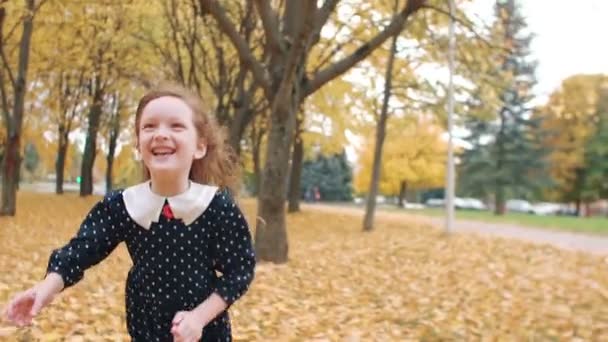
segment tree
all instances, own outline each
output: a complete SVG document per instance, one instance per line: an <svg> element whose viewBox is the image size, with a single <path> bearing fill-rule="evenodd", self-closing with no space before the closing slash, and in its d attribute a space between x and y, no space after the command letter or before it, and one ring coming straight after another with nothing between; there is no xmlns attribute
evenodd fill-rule
<svg viewBox="0 0 608 342"><path fill-rule="evenodd" d="M602 88L608 78L603 75L575 75L564 80L558 89L551 94L547 103L537 109L536 115L542 118L542 130L547 132L543 140L544 145L553 149L547 157L550 168L550 174L555 184L550 190L546 191L546 195L549 199L570 202L575 202L578 213L589 192L585 190L588 162L593 161L601 154L601 146L598 151L596 144L601 144L602 134L601 130L604 95Z"/></svg>
<svg viewBox="0 0 608 342"><path fill-rule="evenodd" d="M305 200L316 200L315 195L318 190L321 200L328 201L348 201L352 200L352 170L347 160L345 150L340 153L329 156L320 154L313 160L305 160L302 167L302 175L301 179L300 192Z"/></svg>
<svg viewBox="0 0 608 342"><path fill-rule="evenodd" d="M34 15L36 8L34 0L25 0L25 12L23 16L22 32L19 44L18 63L15 76L12 67L6 58L5 43L5 21L7 14L6 0L2 0L0 4L0 53L2 57L0 64L0 93L4 122L6 126L6 133L5 149L2 162L2 191L0 211L0 216L8 215L13 216L16 211L16 194L19 177L19 171L21 163L20 149L21 145L21 134L24 112L25 95L27 90L27 76L30 51L30 46L33 30ZM9 97L9 93L5 86L8 82L11 87L12 93L12 100ZM12 101L12 111L8 109Z"/></svg>
<svg viewBox="0 0 608 342"><path fill-rule="evenodd" d="M605 82L600 85L599 96L597 103L597 108L593 120L596 124L596 128L594 133L586 143L584 156L585 162L585 178L583 183L582 198L588 202L608 197L608 83Z"/></svg>
<svg viewBox="0 0 608 342"><path fill-rule="evenodd" d="M252 72L254 82L258 83L270 108L270 121L266 157L258 200L258 225L256 229L256 253L259 259L281 263L287 261L288 247L284 207L286 195L289 154L292 146L297 108L305 98L364 59L390 37L401 31L406 21L425 4L424 0L409 0L386 26L351 52L337 55L333 63L311 75L307 74L307 58L321 36L321 31L335 11L338 0L325 0L320 8L315 1L286 1L281 17L271 1L265 0L258 0L254 2L264 30L264 54L261 60L252 54L252 48L239 34L234 24L228 17L224 8L219 2L212 0L200 0L201 7L215 19L223 33L228 37L238 52L240 58Z"/></svg>
<svg viewBox="0 0 608 342"><path fill-rule="evenodd" d="M36 147L33 143L30 142L26 144L24 152L24 166L26 170L30 173L34 173L38 166L40 161L40 157L38 151Z"/></svg>
<svg viewBox="0 0 608 342"><path fill-rule="evenodd" d="M445 173L446 143L441 138L443 129L435 123L436 119L429 119L422 115L417 118L410 117L406 120L392 120L387 128L386 144L383 153L385 160L382 164L381 176L379 180L379 192L385 195L391 195L398 196L398 205L403 206L406 197L407 191L415 189L424 189L438 187L444 185ZM354 185L356 193L367 193L371 176L371 168L374 150L374 146L369 139L365 139L361 148L359 165L361 166L356 174Z"/></svg>
<svg viewBox="0 0 608 342"><path fill-rule="evenodd" d="M529 45L532 37L525 32L526 23L515 0L500 0L495 4L496 21L493 28L495 36L499 38L506 50L496 50L499 54L494 58L499 63L494 74L495 84L499 86L500 102L496 120L485 122L479 118L471 117L466 126L471 133L467 140L473 146L463 153L459 176L459 192L477 195L484 195L491 192L495 198L495 214L500 215L505 212L505 202L507 197L530 197L539 192L545 184L544 172L546 165L543 160L547 152L541 145L540 122L539 117L531 117L529 103L532 98L531 90L535 82L535 63L529 60Z"/></svg>

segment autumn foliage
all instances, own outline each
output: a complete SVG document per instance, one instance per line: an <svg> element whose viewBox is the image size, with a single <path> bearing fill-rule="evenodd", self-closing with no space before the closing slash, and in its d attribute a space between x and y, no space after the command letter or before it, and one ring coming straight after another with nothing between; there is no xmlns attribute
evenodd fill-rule
<svg viewBox="0 0 608 342"><path fill-rule="evenodd" d="M288 216L292 238L290 262L284 265L259 264L252 287L246 296L231 308L235 341L391 341L416 340L603 340L608 338L608 259L509 240L484 238L467 234L444 237L439 231L400 214L378 213L379 229L369 233L360 232L360 213L308 206L300 213ZM55 302L41 313L31 328L17 329L1 323L0 341L127 341L124 313L124 282L131 263L123 244L107 260L87 272L81 283L59 295ZM73 194L55 195L20 193L19 204L23 209L15 217L0 217L0 300L2 307L12 294L33 284L43 277L49 252L67 241L97 198L80 198ZM254 201L245 198L242 203L250 223L255 213Z"/></svg>

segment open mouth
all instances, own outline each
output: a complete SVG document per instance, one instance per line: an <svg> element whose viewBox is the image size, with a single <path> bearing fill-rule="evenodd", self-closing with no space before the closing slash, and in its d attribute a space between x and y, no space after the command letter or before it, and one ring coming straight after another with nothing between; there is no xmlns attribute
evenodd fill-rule
<svg viewBox="0 0 608 342"><path fill-rule="evenodd" d="M156 149L152 149L152 154L155 156L167 156L171 155L175 153L175 151L174 149L164 148L154 148Z"/></svg>

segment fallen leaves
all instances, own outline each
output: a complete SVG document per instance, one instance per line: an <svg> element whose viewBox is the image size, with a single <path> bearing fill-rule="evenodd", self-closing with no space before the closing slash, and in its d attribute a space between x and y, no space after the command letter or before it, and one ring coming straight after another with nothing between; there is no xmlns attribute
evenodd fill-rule
<svg viewBox="0 0 608 342"><path fill-rule="evenodd" d="M464 340L608 340L608 273L606 259L512 240L485 238L472 235L443 236L439 231L417 223L379 217L375 232L360 232L361 218L331 213L307 211L288 216L291 260L285 265L259 264L254 282L249 292L231 308L234 341L352 341ZM124 282L131 263L123 244L104 262L88 271L83 282L61 294L53 304L42 312L32 327L24 329L1 326L0 341L113 341L128 340L124 315ZM0 218L0 301L2 305L15 293L42 279L48 253L68 240L96 198L82 199L72 195L58 196L26 193L19 196L20 210L16 218ZM244 208L250 223L255 215L254 201L244 201Z"/></svg>

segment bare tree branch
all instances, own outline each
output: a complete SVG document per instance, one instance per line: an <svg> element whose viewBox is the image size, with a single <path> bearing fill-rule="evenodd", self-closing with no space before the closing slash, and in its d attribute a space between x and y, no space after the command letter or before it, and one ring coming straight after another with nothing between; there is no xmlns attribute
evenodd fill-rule
<svg viewBox="0 0 608 342"><path fill-rule="evenodd" d="M313 28L315 16L316 6L313 1L305 1L297 4L304 7L301 14L300 24L294 27L296 30L291 38L294 44L290 49L283 73L284 76L279 87L275 98L280 98L284 96L290 96L285 93L291 91L294 80L298 73L296 69L300 63L303 53L307 50L309 42L307 38L310 37L309 33Z"/></svg>
<svg viewBox="0 0 608 342"><path fill-rule="evenodd" d="M271 7L269 0L254 0L256 8L260 15L264 30L267 44L267 47L272 51L283 51L285 47L280 36L277 15Z"/></svg>
<svg viewBox="0 0 608 342"><path fill-rule="evenodd" d="M238 33L234 25L226 15L226 13L222 6L218 4L216 0L200 0L200 4L204 8L214 17L223 33L227 35L237 50L240 58L250 69L256 81L268 96L270 99L272 93L269 81L263 67L258 60L256 60L246 42Z"/></svg>
<svg viewBox="0 0 608 342"><path fill-rule="evenodd" d="M335 9L337 5L340 0L326 0L318 11L316 16L313 30L311 46L314 46L320 39L320 33L322 29Z"/></svg>
<svg viewBox="0 0 608 342"><path fill-rule="evenodd" d="M399 14L395 16L387 27L366 43L365 43L348 56L316 73L310 82L306 86L303 93L304 96L308 96L325 84L348 70L353 66L368 56L373 51L383 43L390 37L401 32L408 18L414 13L422 8L426 0L409 0L406 5Z"/></svg>

